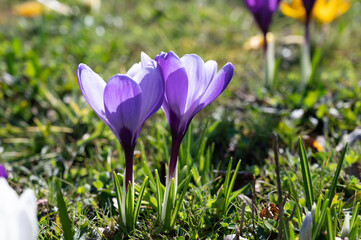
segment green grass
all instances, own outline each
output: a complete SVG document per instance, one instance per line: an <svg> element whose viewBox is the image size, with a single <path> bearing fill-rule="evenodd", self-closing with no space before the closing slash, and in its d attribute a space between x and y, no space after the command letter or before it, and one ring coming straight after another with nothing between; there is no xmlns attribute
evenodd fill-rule
<svg viewBox="0 0 361 240"><path fill-rule="evenodd" d="M297 236L306 210L313 201L319 201L318 210L323 221L317 227L317 239L329 239L333 236L340 236L346 212L352 212L350 237L360 236L359 217L357 202L361 200L360 170L351 172L361 161L360 143L350 144L344 158L342 167L337 165L342 153L335 151L343 136L361 125L361 95L359 83L361 74L360 23L361 3L356 1L351 9L328 26L312 25L312 52L321 54L312 85L300 90L299 46L281 43L284 36L304 33L301 23L277 13L272 24L272 31L277 37L276 49L279 66L273 90L267 91L262 88L262 50L246 51L242 45L252 36L260 33L241 1L138 1L103 1L100 13L92 12L80 2L63 1L73 7L74 15L67 17L52 12L33 18L25 18L11 14L11 7L20 1L9 1L0 4L0 13L8 18L0 18L0 162L8 169L10 185L20 192L25 188L34 188L38 199L48 199L48 205L39 208L38 214L40 227L39 239L59 239L69 233L64 226L72 223L75 240L87 235L102 235L106 227L110 231L109 239L118 239L126 237L112 200L116 195L112 172L122 173L125 165L122 149L112 133L90 108L81 94L76 78L76 69L79 63L84 62L106 80L118 72L124 73L139 60L141 50L153 58L161 51L173 50L180 56L194 52L206 60L217 60L218 68L231 61L236 69L229 87L219 98L195 117L181 147L179 165L179 183L192 171L192 178L184 197L183 207L179 207L179 216L171 230L163 230L158 218L156 195L156 170L161 182L164 178L170 149L171 137L165 115L160 111L145 123L136 148L134 171L135 182L140 185L147 175L149 180L139 212L139 218L134 231L129 235L129 239L222 239L227 235L236 233L243 214L244 220L241 236L251 239L277 239L278 222L274 219L262 219L259 214L265 204L278 202L275 167L272 150L272 131L279 134L281 186L286 200L284 211L285 236L292 240ZM322 151L313 151L307 143L302 151L303 164L309 163L308 186L313 187L305 192L297 139L306 134L313 138L322 137L326 140ZM252 194L253 181L241 174L234 179L226 172L229 161L233 158L231 169L235 169L238 161L242 159L239 170L247 170L256 176L256 194ZM245 186L243 194L254 200L257 210L253 213L251 204L247 204L243 211L241 198L233 196L227 183L232 179L233 192ZM291 118L291 112L302 108L305 113L299 118ZM281 57L283 51L290 51L290 58ZM58 190L56 178L63 180ZM234 197L232 201L225 201L224 196ZM71 219L63 221L66 215ZM340 175L334 180L335 173Z"/></svg>

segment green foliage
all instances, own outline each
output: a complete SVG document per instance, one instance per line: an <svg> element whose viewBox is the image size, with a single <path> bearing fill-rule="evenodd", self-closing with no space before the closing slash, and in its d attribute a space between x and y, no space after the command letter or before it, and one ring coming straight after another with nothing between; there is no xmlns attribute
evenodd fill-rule
<svg viewBox="0 0 361 240"><path fill-rule="evenodd" d="M56 183L57 207L58 206L59 211L59 215L65 240L73 240L74 238L73 225L68 215L68 210L65 203L61 189L60 185L60 181Z"/></svg>
<svg viewBox="0 0 361 240"><path fill-rule="evenodd" d="M305 195L306 195L306 204L308 209L311 209L314 201L314 197L312 183L311 174L309 168L308 160L305 148L301 139L300 137L299 139L299 153L301 165L303 182Z"/></svg>
<svg viewBox="0 0 361 240"><path fill-rule="evenodd" d="M241 46L252 36L259 33L250 15L239 1L159 1L147 0L138 2L124 1L101 1L101 12L93 12L80 1L63 0L72 8L72 16L66 16L50 11L32 19L13 15L11 7L20 1L7 1L1 5L0 36L0 163L5 165L9 173L9 182L19 191L26 187L34 189L39 200L47 199L47 203L38 206L39 239L71 239L98 238L110 233L113 239L222 239L240 229L243 201L238 196L243 193L253 199L244 208L241 236L248 239L277 238L278 220L264 219L251 210L261 211L269 202L277 203L278 197L274 194L276 178L270 138L273 131L279 133L281 180L285 203L283 226L285 239L297 239L306 207L310 211L315 200L314 239L332 239L348 232L349 239L359 239L361 235L360 220L361 183L358 177L361 152L359 143L353 142L340 153L334 150L339 144L343 148L343 137L361 125L361 94L359 84L361 54L359 45L361 16L359 3L355 2L349 11L327 26L312 25L313 42L311 42L312 74L308 85L300 89L299 44L287 42L289 36L302 34L304 26L277 13L273 18L272 31L276 37L277 72L271 90L262 89L262 50L248 51ZM180 56L195 52L205 60L216 59L219 69L227 62L232 62L235 68L234 77L224 93L194 118L180 150L179 163L179 186L169 191L177 191L177 198L168 195L169 222L165 228L160 219L165 190L164 184L171 139L167 121L161 111L145 123L137 145L134 168L134 200L130 190L123 193L123 175L110 173L123 171L125 163L120 143L86 103L77 85L76 66L81 62L88 64L106 80L118 72L124 73L138 60L141 50L153 57L161 51L173 50ZM120 224L123 194L127 194L128 228ZM256 175L256 195L249 191L252 181L240 177L245 169ZM322 150L316 150L296 137L307 135L322 146ZM52 177L60 178L69 187L61 189ZM228 159L243 159L242 163L229 163ZM118 199L118 210L113 204L113 198Z"/></svg>

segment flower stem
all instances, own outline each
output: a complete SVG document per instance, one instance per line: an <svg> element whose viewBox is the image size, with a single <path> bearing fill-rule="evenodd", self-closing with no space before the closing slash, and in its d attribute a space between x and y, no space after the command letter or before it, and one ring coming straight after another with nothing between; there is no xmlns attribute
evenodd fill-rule
<svg viewBox="0 0 361 240"><path fill-rule="evenodd" d="M126 190L130 182L131 182L131 186L133 186L133 163L134 147L127 150L124 149L126 163L125 176Z"/></svg>
<svg viewBox="0 0 361 240"><path fill-rule="evenodd" d="M305 34L304 45L302 46L301 73L301 88L304 88L308 83L310 79L312 72L311 62L310 49L310 33L309 29L310 25L310 21L308 17L305 24Z"/></svg>
<svg viewBox="0 0 361 240"><path fill-rule="evenodd" d="M177 165L178 157L180 145L182 140L182 138L176 137L172 137L172 141L171 154L169 163L168 176L168 180L171 181L171 179L175 177L174 175L176 171L175 172Z"/></svg>

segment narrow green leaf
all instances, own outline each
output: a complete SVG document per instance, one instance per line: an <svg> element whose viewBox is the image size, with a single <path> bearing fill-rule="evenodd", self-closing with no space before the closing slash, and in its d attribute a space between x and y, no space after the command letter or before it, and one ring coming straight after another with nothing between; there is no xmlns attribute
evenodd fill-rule
<svg viewBox="0 0 361 240"><path fill-rule="evenodd" d="M350 230L349 240L359 240L360 238L361 230L361 226L360 219L361 218L357 217L354 223L352 228L350 229L351 231Z"/></svg>
<svg viewBox="0 0 361 240"><path fill-rule="evenodd" d="M316 223L319 221L321 208L322 204L322 197L323 196L319 195L316 205L316 209L313 217L313 229L317 228L316 227Z"/></svg>
<svg viewBox="0 0 361 240"><path fill-rule="evenodd" d="M198 150L196 155L196 159L200 159L202 155L203 157L207 140L207 137L205 136L208 129L209 120L208 118L204 127L200 137L198 146L197 147ZM199 167L201 171L204 169L204 163L199 162ZM202 164L202 168L201 166Z"/></svg>
<svg viewBox="0 0 361 240"><path fill-rule="evenodd" d="M334 175L330 190L328 197L329 201L330 206L331 205L333 198L336 192L336 188L339 175L344 161L345 156L347 149L348 144L347 142L341 154L340 160L339 160L336 171Z"/></svg>
<svg viewBox="0 0 361 240"><path fill-rule="evenodd" d="M191 174L189 174L185 180L183 186L182 184L183 190L181 194L177 200L176 206L173 213L171 221L171 227L175 224L178 214L183 202L183 200L187 191L191 178ZM182 185L179 185L179 189L181 186Z"/></svg>
<svg viewBox="0 0 361 240"><path fill-rule="evenodd" d="M331 216L331 212L329 208L328 207L326 211L327 219L327 239L330 240L334 240L335 238L333 234L334 230L333 232L333 224Z"/></svg>
<svg viewBox="0 0 361 240"><path fill-rule="evenodd" d="M59 210L59 214L60 220L64 234L64 239L67 240L73 240L74 235L72 223L68 215L66 204L64 200L60 185L60 182L56 182L57 202L57 206Z"/></svg>
<svg viewBox="0 0 361 240"><path fill-rule="evenodd" d="M229 198L229 202L230 202L239 195L246 189L249 187L249 184L246 185L240 189L236 190L237 191L232 192Z"/></svg>
<svg viewBox="0 0 361 240"><path fill-rule="evenodd" d="M318 239L318 236L320 232L322 227L323 227L324 221L326 217L326 211L328 207L328 203L329 201L327 198L324 202L324 204L322 204L322 208L319 220L320 221L316 222L316 228L314 233L313 234L313 238L314 240Z"/></svg>
<svg viewBox="0 0 361 240"><path fill-rule="evenodd" d="M134 203L132 186L130 181L129 180L128 186L126 192L125 213L126 211L126 225L128 230L132 230L134 228L133 221L133 213Z"/></svg>
<svg viewBox="0 0 361 240"><path fill-rule="evenodd" d="M230 196L233 189L233 188L237 175L241 162L241 160L239 160L235 169L231 180L229 186L227 186L227 188L225 198L224 204L225 204L223 209L223 213L226 214L227 212L230 201Z"/></svg>
<svg viewBox="0 0 361 240"><path fill-rule="evenodd" d="M358 214L360 202L357 202L357 203L354 209L353 210L353 214L351 218L350 225L351 229L355 226L355 222L357 217L358 217Z"/></svg>
<svg viewBox="0 0 361 240"><path fill-rule="evenodd" d="M302 175L303 179L304 189L306 197L306 204L308 209L310 210L314 201L314 198L313 189L311 176L308 163L307 155L301 138L299 136L299 153L301 165Z"/></svg>
<svg viewBox="0 0 361 240"><path fill-rule="evenodd" d="M224 185L226 187L230 186L229 185L230 178L232 165L233 159L232 157L229 162L226 175Z"/></svg>
<svg viewBox="0 0 361 240"><path fill-rule="evenodd" d="M162 207L163 197L161 186L159 175L157 169L155 170L156 180L156 186L157 200L158 216L160 219L162 215Z"/></svg>
<svg viewBox="0 0 361 240"><path fill-rule="evenodd" d="M133 218L134 222L134 226L135 226L138 219L139 214L140 210L141 203L145 190L145 188L148 182L148 177L145 177L145 178L141 186L138 197L136 205L134 211L134 216Z"/></svg>
<svg viewBox="0 0 361 240"><path fill-rule="evenodd" d="M118 206L118 210L120 217L121 215L121 210L122 194L121 186L119 180L119 179L116 173L114 172L113 171L114 187L115 185L116 197ZM121 217L120 218L121 220Z"/></svg>
<svg viewBox="0 0 361 240"><path fill-rule="evenodd" d="M156 193L156 183L154 178L148 165L145 161L142 161L142 169L145 175L149 178L150 182L150 187L154 193L155 191Z"/></svg>
<svg viewBox="0 0 361 240"><path fill-rule="evenodd" d="M288 222L289 228L288 226L289 232L289 240L295 240L296 236L295 238L295 234L294 227L292 221L290 221Z"/></svg>
<svg viewBox="0 0 361 240"><path fill-rule="evenodd" d="M174 204L175 198L174 200L175 194L175 179L173 178L172 177L171 181L168 194L167 203L165 211L165 216L163 224L163 227L167 229L169 228L171 224L172 214L172 210L174 206Z"/></svg>
<svg viewBox="0 0 361 240"><path fill-rule="evenodd" d="M288 230L289 229L287 225L288 225L284 218L281 220L282 228L283 226L282 230L284 230L281 232L285 233L283 235L285 240L290 240L290 234Z"/></svg>

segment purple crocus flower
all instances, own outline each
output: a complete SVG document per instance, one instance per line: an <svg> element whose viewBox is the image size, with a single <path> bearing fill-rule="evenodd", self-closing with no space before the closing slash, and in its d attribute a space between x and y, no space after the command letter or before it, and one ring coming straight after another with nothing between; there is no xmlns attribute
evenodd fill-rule
<svg viewBox="0 0 361 240"><path fill-rule="evenodd" d="M267 34L269 27L271 23L273 13L277 10L280 0L244 0L244 2L247 7L253 15L257 23L262 31L264 36Z"/></svg>
<svg viewBox="0 0 361 240"><path fill-rule="evenodd" d="M164 84L164 80L161 72L155 61L150 59L145 53L141 53L141 62L133 65L127 74L118 74L111 77L107 83L97 74L85 64L79 64L77 72L78 83L82 93L89 104L100 118L106 123L120 142L124 150L126 162L125 178L126 188L130 182L133 183L133 159L134 149L142 126L146 119L156 113L163 103Z"/></svg>
<svg viewBox="0 0 361 240"><path fill-rule="evenodd" d="M161 68L165 82L164 102L162 108L168 119L172 137L172 144L168 176L169 181L174 177L177 164L177 159L181 142L186 132L191 121L196 114L219 96L229 83L233 75L233 64L227 63L217 74L217 63L211 60L204 63L200 57L194 54L185 55L181 58L171 51L168 53L160 53L155 59Z"/></svg>
<svg viewBox="0 0 361 240"><path fill-rule="evenodd" d="M8 178L8 176L4 166L1 164L0 165L0 179L2 177L6 179Z"/></svg>

